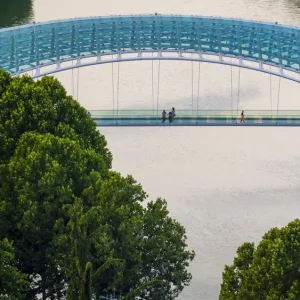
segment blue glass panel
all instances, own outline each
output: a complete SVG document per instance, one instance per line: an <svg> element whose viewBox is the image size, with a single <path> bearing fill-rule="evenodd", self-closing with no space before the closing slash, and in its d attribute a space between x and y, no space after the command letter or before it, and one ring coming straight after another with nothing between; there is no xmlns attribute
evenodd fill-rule
<svg viewBox="0 0 300 300"><path fill-rule="evenodd" d="M11 72L32 68L36 66L59 62L63 59L96 56L100 54L108 54L122 50L136 51L145 49L154 50L172 50L177 49L185 51L200 51L217 54L233 56L259 61L263 63L278 64L284 69L298 71L300 59L300 28L265 23L240 20L193 16L161 15L118 16L76 19L28 25L0 30L0 67Z"/></svg>

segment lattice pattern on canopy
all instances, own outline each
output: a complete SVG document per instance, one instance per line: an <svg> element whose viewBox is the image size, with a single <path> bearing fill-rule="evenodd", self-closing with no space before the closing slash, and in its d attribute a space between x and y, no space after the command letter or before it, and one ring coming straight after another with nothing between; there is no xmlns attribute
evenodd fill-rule
<svg viewBox="0 0 300 300"><path fill-rule="evenodd" d="M249 21L209 17L164 15L139 15L137 16L119 16L76 19L33 24L0 30L0 67L12 73L17 74L44 66L61 63L70 60L89 57L98 57L119 53L151 51L164 52L170 51L179 52L191 52L240 58L277 66L282 69L298 72L300 61L300 28Z"/></svg>

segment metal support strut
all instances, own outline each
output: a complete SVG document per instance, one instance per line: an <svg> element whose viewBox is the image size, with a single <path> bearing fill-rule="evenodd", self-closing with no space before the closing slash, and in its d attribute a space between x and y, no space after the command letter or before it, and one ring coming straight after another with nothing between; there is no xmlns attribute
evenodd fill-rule
<svg viewBox="0 0 300 300"><path fill-rule="evenodd" d="M113 62L111 63L112 67L112 92L113 108L113 117L114 115L114 110L115 104L114 106L115 98L114 83L114 70L113 66L114 64ZM112 57L113 59L113 56Z"/></svg>
<svg viewBox="0 0 300 300"><path fill-rule="evenodd" d="M233 120L233 68L231 65L231 104L232 118ZM232 62L232 57L231 60Z"/></svg>
<svg viewBox="0 0 300 300"><path fill-rule="evenodd" d="M239 68L238 84L238 92L237 96L238 94L237 103L237 116L238 114L239 105L240 93L240 82L241 72L241 68Z"/></svg>
<svg viewBox="0 0 300 300"><path fill-rule="evenodd" d="M77 100L79 103L79 73L80 69L78 66L77 72L78 70L77 75Z"/></svg>
<svg viewBox="0 0 300 300"><path fill-rule="evenodd" d="M270 93L270 97L271 111L271 117L272 115L272 76L270 73L269 82ZM269 68L271 73L271 66Z"/></svg>
<svg viewBox="0 0 300 300"><path fill-rule="evenodd" d="M74 68L72 68L72 95L74 99ZM73 65L73 59L72 61L72 67Z"/></svg>
<svg viewBox="0 0 300 300"><path fill-rule="evenodd" d="M155 112L154 114L155 109L154 98L154 60L150 61L152 62L152 103L153 115L154 117ZM152 58L153 56L153 51L152 53Z"/></svg>
<svg viewBox="0 0 300 300"><path fill-rule="evenodd" d="M191 90L192 100L192 110L193 112L194 100L194 76L193 72L194 74L193 69L193 60L191 63L191 78L192 76L191 80L192 86L191 84L192 92ZM191 55L192 57L192 54Z"/></svg>
<svg viewBox="0 0 300 300"><path fill-rule="evenodd" d="M158 115L159 103L159 99L160 83L160 65L161 61L159 58L158 63L158 82L157 86L158 84L157 89L157 117Z"/></svg>
<svg viewBox="0 0 300 300"><path fill-rule="evenodd" d="M201 62L199 62L198 67L198 84L197 99L197 116L198 114L199 106L200 90L200 83L201 67Z"/></svg>
<svg viewBox="0 0 300 300"><path fill-rule="evenodd" d="M281 77L279 77L279 81L278 92L277 107L277 117L278 115L279 104L280 98L280 93L281 81Z"/></svg>
<svg viewBox="0 0 300 300"><path fill-rule="evenodd" d="M119 103L119 95L120 79L120 62L118 62L118 69L117 84L117 115L118 117Z"/></svg>

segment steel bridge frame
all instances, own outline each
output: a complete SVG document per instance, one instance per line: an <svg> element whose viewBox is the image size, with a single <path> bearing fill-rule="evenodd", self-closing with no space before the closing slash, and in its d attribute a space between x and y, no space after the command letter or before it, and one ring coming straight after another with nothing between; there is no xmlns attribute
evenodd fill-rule
<svg viewBox="0 0 300 300"><path fill-rule="evenodd" d="M33 78L75 68L107 63L142 60L174 60L207 62L245 68L270 74L298 82L300 82L300 28L268 23L211 17L168 15L136 15L134 16L118 16L83 18L40 23L2 29L0 31L0 67L15 76L32 71Z"/></svg>

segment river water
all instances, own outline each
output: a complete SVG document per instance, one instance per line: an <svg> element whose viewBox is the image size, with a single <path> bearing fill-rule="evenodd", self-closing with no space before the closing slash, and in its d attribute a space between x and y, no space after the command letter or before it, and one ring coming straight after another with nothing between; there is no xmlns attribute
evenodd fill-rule
<svg viewBox="0 0 300 300"><path fill-rule="evenodd" d="M113 168L124 175L131 174L141 183L151 198L163 197L167 199L171 215L180 221L187 229L189 246L196 251L196 257L190 268L193 275L192 284L181 294L180 299L203 300L218 299L223 266L232 262L237 246L246 241L259 241L264 233L273 226L282 226L300 215L299 193L300 147L300 128L191 127L185 128L158 127L154 128L100 128L107 138L109 147L114 155ZM163 0L140 1L134 0L101 1L97 0L50 0L0 0L0 26L67 18L98 15L153 13L191 14L242 18L291 24L300 26L300 1L292 0ZM234 69L233 83L234 97L230 98L230 68L225 66L202 64L199 108L226 109L236 106L237 98L238 70ZM120 63L119 108L152 108L151 85L151 62ZM191 108L191 76L192 64L188 62L162 62L159 102L159 108ZM80 69L80 76L78 100L88 109L112 108L111 64ZM275 109L278 98L278 78L271 78L267 75L242 69L241 78L241 89L239 105L241 109ZM300 109L300 85L282 79L280 95L280 109ZM70 71L56 75L72 95L73 90ZM193 64L194 73L198 67ZM115 74L118 66L113 66Z"/></svg>

